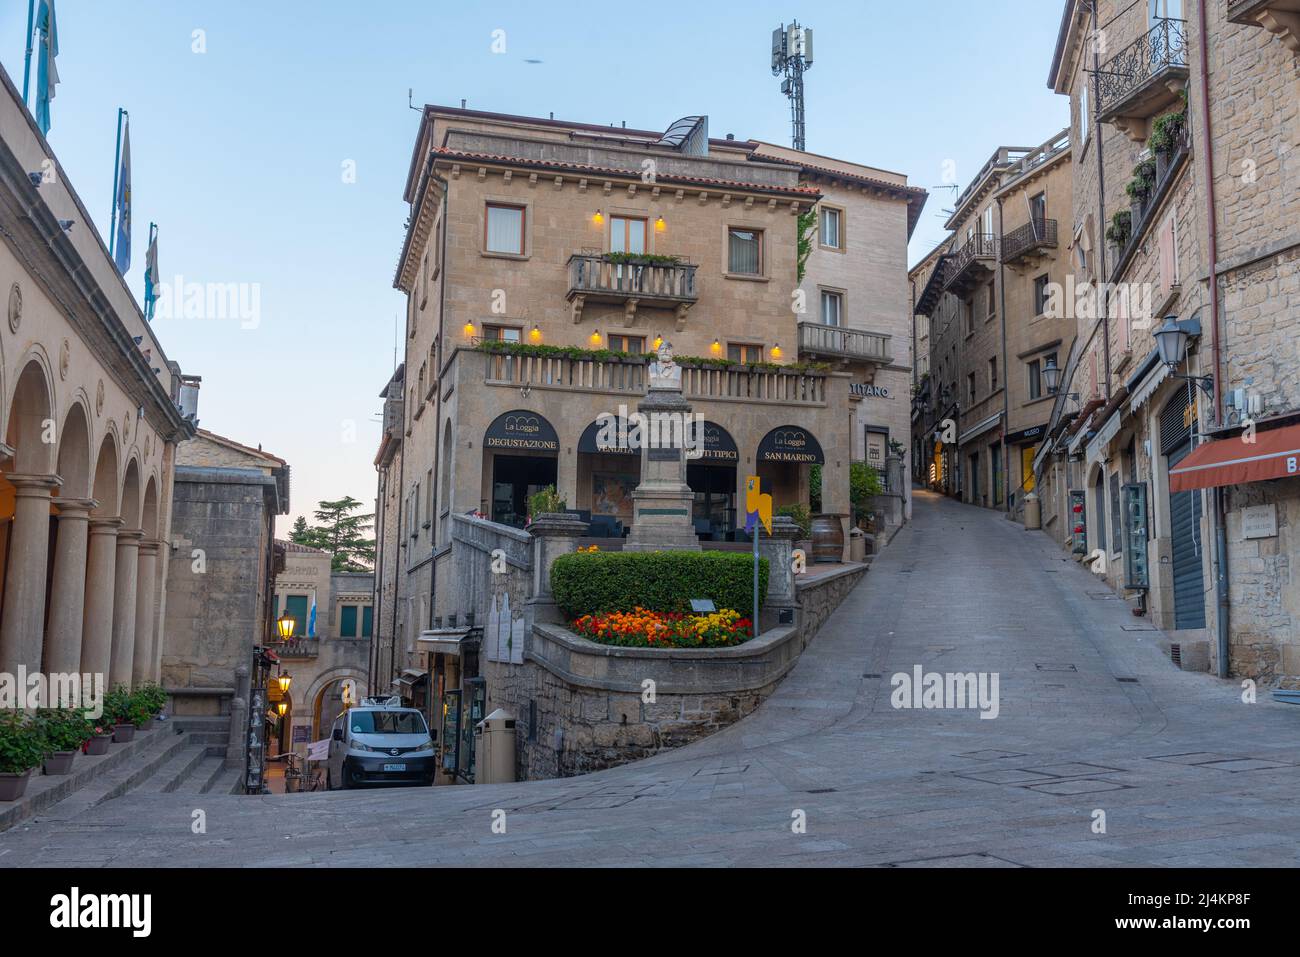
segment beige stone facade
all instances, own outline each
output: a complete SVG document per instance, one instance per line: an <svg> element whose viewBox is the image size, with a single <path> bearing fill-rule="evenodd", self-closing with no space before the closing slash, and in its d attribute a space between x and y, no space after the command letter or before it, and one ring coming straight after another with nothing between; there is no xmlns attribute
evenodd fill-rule
<svg viewBox="0 0 1300 957"><path fill-rule="evenodd" d="M912 405L914 450L923 467L915 473L918 480L974 504L1020 514L1025 495L1036 488L1031 464L1045 430L1052 402L1041 375L1048 362L1068 352L1073 339L1073 325L1049 314L1046 291L1063 282L1069 267L1059 225L1071 212L1072 151L1068 131L1063 131L1038 147L1000 147L959 197L947 225L954 234L910 271L918 353L925 352L926 374L917 377Z"/></svg>
<svg viewBox="0 0 1300 957"><path fill-rule="evenodd" d="M6 309L0 330L0 575L4 587L0 635L0 672L85 672L103 674L109 683L131 685L158 678L160 654L167 637L163 628L176 444L189 436L193 427L179 407L184 384L122 280L79 197L28 112L8 75L0 71L0 284Z"/></svg>
<svg viewBox="0 0 1300 957"><path fill-rule="evenodd" d="M620 536L630 523L640 457L595 449L592 431L600 415L634 411L647 386L645 354L668 342L683 368L683 394L704 421L708 445L688 474L696 496L691 519L705 541L732 540L743 521L743 482L756 471L778 506L809 502L813 463L821 465L821 510L838 518L847 543L849 464L869 454L869 424L902 433L907 412L894 415L867 387L903 390L911 370L903 250L925 195L895 174L748 141L708 138L703 117L684 136L430 107L425 112L406 190L413 212L395 283L408 295L406 362L385 392L397 415L380 449L380 536L376 651L394 677L413 659L421 631L465 623L455 571L445 560L452 513L476 512L508 526L525 524L528 492L553 483L569 508L594 519L592 535ZM800 216L831 195L837 199L844 253L817 243L801 285L796 262ZM822 322L806 303L823 284L842 292L847 306L837 323ZM570 347L568 353L488 354L480 343L501 339L527 345ZM608 258L620 251L647 257L631 264ZM525 419L530 432L511 432Z"/></svg>
<svg viewBox="0 0 1300 957"><path fill-rule="evenodd" d="M1171 632L1183 664L1273 682L1297 677L1295 588L1290 575L1298 544L1291 531L1300 494L1294 478L1170 491L1169 470L1208 443L1251 443L1250 434L1286 427L1300 408L1300 360L1287 331L1300 311L1300 200L1295 177L1300 80L1294 24L1285 0L1210 4L1189 0L1148 7L1101 1L1094 6L1067 2L1048 85L1070 97L1077 148L1072 242L1077 281L1113 283L1094 314L1078 316L1078 339L1053 416L1053 454L1040 456L1039 472L1085 498L1083 532L1070 546L1157 625ZM1187 360L1171 373L1156 353L1153 332L1165 316L1174 316L1191 337ZM1168 143L1158 143L1158 118L1184 109L1185 125ZM1127 188L1148 161L1154 164L1150 188L1135 200ZM1244 530L1246 512L1275 518L1275 528ZM1143 529L1129 528L1133 496L1147 512ZM1210 377L1210 391L1186 377ZM1117 213L1129 223L1110 230Z"/></svg>

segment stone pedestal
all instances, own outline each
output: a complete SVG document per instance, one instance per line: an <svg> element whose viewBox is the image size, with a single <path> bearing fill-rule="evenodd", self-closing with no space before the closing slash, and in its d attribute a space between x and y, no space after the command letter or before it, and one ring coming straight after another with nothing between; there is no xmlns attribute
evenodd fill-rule
<svg viewBox="0 0 1300 957"><path fill-rule="evenodd" d="M534 607L534 620L557 622L562 618L555 606L550 579L551 566L558 556L575 552L578 539L588 532L588 524L568 513L544 513L535 517L527 530L533 537L533 563L532 603Z"/></svg>
<svg viewBox="0 0 1300 957"><path fill-rule="evenodd" d="M624 545L624 551L641 552L668 550L701 550L692 519L694 495L686 480L686 457L685 436L692 408L682 395L679 378L677 387L652 387L636 409L645 419L641 445L642 467L640 483L633 493L634 510L633 525ZM659 427L656 434L656 425L674 421L680 428Z"/></svg>

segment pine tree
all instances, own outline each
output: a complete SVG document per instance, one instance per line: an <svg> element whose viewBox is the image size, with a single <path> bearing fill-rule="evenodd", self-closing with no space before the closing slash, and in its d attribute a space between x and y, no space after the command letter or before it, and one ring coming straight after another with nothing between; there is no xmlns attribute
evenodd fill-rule
<svg viewBox="0 0 1300 957"><path fill-rule="evenodd" d="M308 540L311 534L311 529L308 527L305 516L300 515L295 521L289 536L290 541L302 545L310 544Z"/></svg>
<svg viewBox="0 0 1300 957"><path fill-rule="evenodd" d="M373 567L376 543L374 539L365 537L365 533L373 528L374 514L353 514L363 503L347 495L344 499L333 501L320 501L314 513L315 525L306 530L308 540L301 543L324 550L331 555L331 566L333 571L368 571Z"/></svg>

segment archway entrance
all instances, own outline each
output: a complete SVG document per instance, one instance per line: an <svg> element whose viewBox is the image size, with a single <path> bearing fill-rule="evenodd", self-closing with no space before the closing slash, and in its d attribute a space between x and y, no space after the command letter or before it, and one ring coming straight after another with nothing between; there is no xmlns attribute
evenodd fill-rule
<svg viewBox="0 0 1300 957"><path fill-rule="evenodd" d="M557 434L552 425L540 414L524 410L516 410L499 415L487 429L484 439L484 472L491 476L489 514L492 521L522 528L528 519L528 496L556 483L559 446Z"/></svg>
<svg viewBox="0 0 1300 957"><path fill-rule="evenodd" d="M809 473L811 465L824 465L825 459L820 443L806 428L792 425L784 425L770 431L759 443L755 458L757 471L760 478L762 490L772 495L774 507L796 504L808 504L810 499Z"/></svg>
<svg viewBox="0 0 1300 957"><path fill-rule="evenodd" d="M687 482L694 494L693 517L697 534L705 541L724 541L733 538L738 514L736 509L738 448L733 438L727 430L716 423L705 420L703 442L697 445L700 449L699 457L687 463Z"/></svg>

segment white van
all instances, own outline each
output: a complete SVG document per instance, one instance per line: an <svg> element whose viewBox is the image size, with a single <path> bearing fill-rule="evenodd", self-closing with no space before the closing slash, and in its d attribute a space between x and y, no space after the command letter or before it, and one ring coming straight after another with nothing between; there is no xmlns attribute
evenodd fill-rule
<svg viewBox="0 0 1300 957"><path fill-rule="evenodd" d="M359 706L348 708L335 721L332 729L326 775L328 789L344 789L369 784L401 783L430 785L438 767L433 737L421 712L417 709L400 707L400 699L367 699Z"/></svg>

